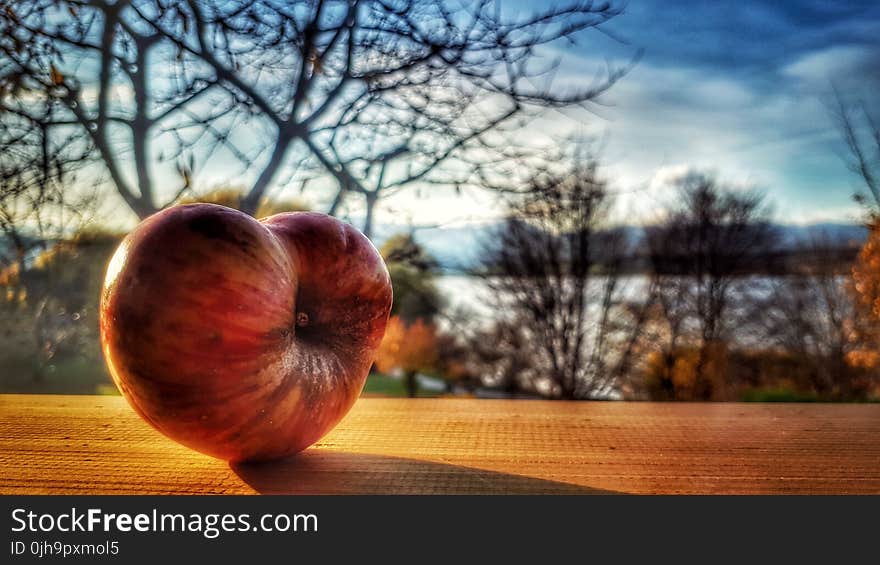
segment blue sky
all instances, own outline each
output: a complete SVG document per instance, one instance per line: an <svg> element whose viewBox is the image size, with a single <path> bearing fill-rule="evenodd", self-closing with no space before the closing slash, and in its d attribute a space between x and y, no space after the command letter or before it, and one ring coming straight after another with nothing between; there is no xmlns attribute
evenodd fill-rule
<svg viewBox="0 0 880 565"><path fill-rule="evenodd" d="M708 2L692 0L630 0L622 14L607 25L607 35L588 30L577 45L557 46L547 57L562 56L563 63L556 76L559 86L587 81L606 64L626 64L641 49L644 53L635 68L590 111L550 115L523 135L557 140L571 134L602 138L604 172L620 195L615 220L624 223L651 222L675 197L674 180L694 170L712 172L731 185L763 189L774 207L776 220L788 223L858 220L859 211L850 198L859 183L843 162L844 149L828 108L831 82L853 98L869 99L880 112L880 1L775 2L751 0ZM420 198L417 190L406 190L382 202L377 212L378 222L457 224L500 217L504 209L492 195L430 189L431 199ZM205 189L237 179L246 184L249 176L217 160L197 174L197 188ZM504 0L503 9L509 16L537 5L523 0ZM313 188L306 198L320 210L332 192ZM360 213L355 204L349 211L353 220Z"/></svg>
<svg viewBox="0 0 880 565"><path fill-rule="evenodd" d="M649 221L654 207L673 197L667 186L681 173L693 169L710 170L732 184L755 186L766 191L779 220L796 223L856 218L858 212L850 197L857 183L841 158L843 148L828 109L831 82L854 97L872 98L877 107L880 101L880 2L777 2L746 0L737 2L659 1L631 0L623 15L609 23L609 30L623 41L585 36L585 44L568 49L586 66L605 57L621 58L641 47L645 53L636 68L604 98L608 106L597 110L603 119L593 121L584 129L606 134L607 171L622 191L635 191L622 206L628 218L634 212ZM569 61L568 72L577 72Z"/></svg>
<svg viewBox="0 0 880 565"><path fill-rule="evenodd" d="M789 223L859 220L859 210L851 198L859 183L843 162L845 152L829 109L832 83L855 99L868 100L880 109L880 1L826 2L779 2L748 0L725 2L631 0L622 14L607 26L608 35L585 33L580 44L562 49L563 64L556 78L561 84L581 82L607 63L625 64L641 49L643 55L630 74L617 84L585 118L583 114L547 117L545 130L555 135L587 135L601 137L605 173L620 194L615 220L627 223L651 221L675 198L674 181L692 170L712 172L729 185L763 189L778 221ZM455 220L462 204L451 195L435 195L429 214L444 220ZM404 194L388 203L389 210L406 209L415 221L429 220L411 194ZM478 211L467 218L493 216L499 212L498 204L485 197L474 197ZM509 10L528 9L528 1L504 5Z"/></svg>

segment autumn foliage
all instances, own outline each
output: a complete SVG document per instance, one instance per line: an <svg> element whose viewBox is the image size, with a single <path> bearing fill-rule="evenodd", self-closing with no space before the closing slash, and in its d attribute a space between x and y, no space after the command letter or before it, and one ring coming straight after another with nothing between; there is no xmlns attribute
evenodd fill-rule
<svg viewBox="0 0 880 565"><path fill-rule="evenodd" d="M853 276L859 299L875 318L880 318L880 225L874 225L871 230L868 239L860 251L853 269Z"/></svg>
<svg viewBox="0 0 880 565"><path fill-rule="evenodd" d="M419 319L409 325L397 316L392 316L389 321L384 338L377 354L376 365L379 371L387 373L397 370L406 373L430 370L436 366L438 360L437 333L435 326Z"/></svg>
<svg viewBox="0 0 880 565"><path fill-rule="evenodd" d="M652 398L662 400L700 400L699 391L706 388L703 380L710 379L714 381L710 390L721 392L725 375L728 371L729 351L724 343L716 342L707 345L703 355L702 368L700 364L700 350L696 347L679 348L673 352L652 351L647 356L645 370L645 385Z"/></svg>
<svg viewBox="0 0 880 565"><path fill-rule="evenodd" d="M880 225L873 224L867 240L860 251L853 267L853 279L856 298L862 308L856 310L860 315L856 325L857 330L864 341L869 342L873 345L880 343ZM875 369L880 367L880 354L875 347L857 348L849 354L847 361L850 365L865 369Z"/></svg>

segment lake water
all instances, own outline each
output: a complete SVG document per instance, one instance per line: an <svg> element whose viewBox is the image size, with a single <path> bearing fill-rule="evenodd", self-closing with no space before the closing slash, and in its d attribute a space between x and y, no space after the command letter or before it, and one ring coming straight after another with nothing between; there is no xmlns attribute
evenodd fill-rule
<svg viewBox="0 0 880 565"><path fill-rule="evenodd" d="M484 280L478 277L463 275L445 275L437 278L436 283L446 301L444 313L452 316L458 311L470 314L471 322L480 325L489 324L503 313L503 308L499 308ZM753 303L766 298L774 283L786 278L784 277L751 276L740 279L733 292L747 293ZM633 275L621 276L618 284L617 299L638 302L645 299L650 276L639 274ZM592 283L592 295L597 297L601 295L603 280L597 276ZM841 277L841 284L848 279ZM447 323L441 320L441 325Z"/></svg>
<svg viewBox="0 0 880 565"><path fill-rule="evenodd" d="M436 283L446 301L446 310L452 312L462 310L473 313L484 319L490 320L498 316L498 311L492 299L492 295L484 280L478 277L463 275L445 275L437 278ZM619 287L620 295L629 299L637 299L645 293L648 283L648 277L643 275L620 276ZM597 277L595 283L598 288L603 280Z"/></svg>

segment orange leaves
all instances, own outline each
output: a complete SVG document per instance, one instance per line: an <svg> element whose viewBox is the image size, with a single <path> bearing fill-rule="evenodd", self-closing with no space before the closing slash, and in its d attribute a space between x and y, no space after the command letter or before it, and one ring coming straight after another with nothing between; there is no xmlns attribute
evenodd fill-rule
<svg viewBox="0 0 880 565"><path fill-rule="evenodd" d="M869 370L873 370L880 366L880 352L872 349L862 348L861 348L845 353L845 362L851 367Z"/></svg>
<svg viewBox="0 0 880 565"><path fill-rule="evenodd" d="M437 333L434 325L425 323L420 319L409 325L396 316L392 316L389 320L385 335L377 354L376 365L381 372L389 372L395 369L406 371L416 371L432 369L436 364L438 358L437 345Z"/></svg>
<svg viewBox="0 0 880 565"><path fill-rule="evenodd" d="M654 397L669 400L697 400L701 399L698 393L708 382L714 390L723 386L724 376L728 372L729 354L726 344L719 342L707 343L703 352L698 347L681 347L670 353L654 351L647 356L646 369L646 382Z"/></svg>
<svg viewBox="0 0 880 565"><path fill-rule="evenodd" d="M873 226L867 240L860 251L853 269L853 276L856 290L862 303L869 308L875 318L880 318L880 226Z"/></svg>

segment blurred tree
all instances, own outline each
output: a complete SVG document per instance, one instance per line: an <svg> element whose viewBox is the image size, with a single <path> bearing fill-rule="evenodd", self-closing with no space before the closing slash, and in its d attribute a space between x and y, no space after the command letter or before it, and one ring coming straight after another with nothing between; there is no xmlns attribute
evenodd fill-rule
<svg viewBox="0 0 880 565"><path fill-rule="evenodd" d="M36 379L44 377L46 367L63 355L79 357L93 364L103 366L98 333L99 298L107 261L122 238L119 234L90 230L56 243L41 253L23 269L9 269L4 272L1 283L7 288L7 301L4 308L17 307L21 315L16 317L15 331L30 337L33 347L25 346L26 357L36 364L33 368ZM9 289L20 289L16 297L10 294ZM16 351L4 351L5 355L16 355ZM103 372L96 372L99 379L104 377Z"/></svg>
<svg viewBox="0 0 880 565"><path fill-rule="evenodd" d="M853 363L854 359L866 360L864 352L878 349L866 336L867 327L858 310L859 306L850 271L850 266L840 261L840 248L827 237L818 237L804 245L796 271L787 276L774 278L767 282L769 289L755 300L748 319L757 322L757 331L766 345L775 345L810 366L801 387L823 399L851 400L866 392L862 383L868 375L864 368Z"/></svg>
<svg viewBox="0 0 880 565"><path fill-rule="evenodd" d="M245 189L232 187L218 187L204 193L183 198L177 203L186 204L201 202L216 204L239 209ZM263 218L283 212L306 211L311 210L305 202L295 198L281 199L264 197L253 215L258 218Z"/></svg>
<svg viewBox="0 0 880 565"><path fill-rule="evenodd" d="M42 124L54 114L49 106L38 109L40 116L36 124L3 117L0 121L0 269L23 266L39 251L45 251L52 242L69 237L86 227L96 214L98 206L97 190L84 188L73 191L65 188L65 183L75 183L77 172L89 162L81 152L65 153L49 136L47 127ZM4 94L0 87L0 101Z"/></svg>
<svg viewBox="0 0 880 565"><path fill-rule="evenodd" d="M880 368L880 312L880 226L875 224L871 228L868 238L860 251L852 270L854 286L856 292L855 327L861 345L849 352L848 360L852 366L868 370L874 376L873 393L876 397L880 397L880 384L878 380Z"/></svg>
<svg viewBox="0 0 880 565"><path fill-rule="evenodd" d="M859 294L862 304L872 316L880 318L880 230L874 227L871 231L867 240L859 253L853 272L856 288Z"/></svg>
<svg viewBox="0 0 880 565"><path fill-rule="evenodd" d="M847 147L849 158L847 163L850 168L860 179L864 186L864 191L858 190L854 195L855 200L867 210L870 223L876 223L880 218L880 123L871 112L866 103L850 104L840 92L836 91L836 106L834 112L844 141Z"/></svg>
<svg viewBox="0 0 880 565"><path fill-rule="evenodd" d="M694 369L693 398L707 400L724 384L724 372L716 362L711 363L715 373L708 373L712 351L724 350L729 330L735 326L734 301L747 295L743 285L749 282L741 276L756 269L765 258L773 243L773 233L767 221L768 213L761 195L755 192L743 192L721 186L712 178L702 175L691 175L681 181L677 208L670 211L661 223L645 230L652 264L655 292L667 337L663 346L667 380L671 380L682 338L693 332L699 354Z"/></svg>
<svg viewBox="0 0 880 565"><path fill-rule="evenodd" d="M83 299L89 275L73 267L68 273L49 264L49 257L61 242L85 242L84 234L71 239L74 234L82 234L98 211L97 192L91 189L66 190L64 183L74 181L79 170L90 161L79 151L68 151L49 135L46 123L55 114L51 104L34 104L34 122L0 118L0 294L0 315L3 337L0 341L0 372L6 381L16 374L21 378L42 377L47 366L65 344L75 349L82 338L83 316L95 316ZM66 246L57 252L77 256L72 247ZM83 288L71 289L73 284L83 284ZM0 86L0 99L7 95ZM78 138L72 137L67 141L76 144Z"/></svg>
<svg viewBox="0 0 880 565"><path fill-rule="evenodd" d="M869 235L858 256L853 268L854 285L858 296L856 318L859 323L858 327L864 343L868 345L851 352L849 359L854 366L875 371L880 367L880 355L876 346L880 341L880 123L865 102L854 104L848 102L840 91L836 91L836 117L849 154L848 164L853 172L857 174L864 186L865 191L857 191L853 197L866 210Z"/></svg>
<svg viewBox="0 0 880 565"><path fill-rule="evenodd" d="M577 148L568 158L536 173L526 196L511 203L508 218L484 249L485 279L495 301L493 305L503 315L495 327L479 336L477 350L485 352L486 376L511 388L523 388L554 398L570 399L604 397L615 391L628 365L634 342L626 337L640 330L641 322L633 319L621 296L620 267L628 245L623 231L603 229L610 201L605 180L598 176L596 159Z"/></svg>
<svg viewBox="0 0 880 565"><path fill-rule="evenodd" d="M404 382L409 397L417 396L418 387L416 377L418 372L431 370L436 368L438 357L436 328L433 324L425 323L421 318L410 324L396 316L392 316L389 320L385 335L377 353L376 365L379 371L387 373L397 370L403 372Z"/></svg>
<svg viewBox="0 0 880 565"><path fill-rule="evenodd" d="M538 358L533 355L534 343L530 343L531 337L527 331L521 331L514 323L515 317L501 323L495 323L486 328L478 328L469 339L475 370L482 384L511 397L521 392L536 393L536 385L547 377L542 374L543 356Z"/></svg>
<svg viewBox="0 0 880 565"><path fill-rule="evenodd" d="M437 376L443 379L449 392L473 391L479 384L479 374L476 370L473 363L472 344L468 342L463 335L454 329L446 329L438 332L436 341L437 359L435 368Z"/></svg>
<svg viewBox="0 0 880 565"><path fill-rule="evenodd" d="M380 354L385 356L383 362L377 361L377 368L396 367L403 371L408 394L414 397L417 392L416 371L425 368L416 361L408 364L405 355L426 355L436 367L438 357L436 348L437 336L433 322L441 310L443 300L434 280L438 270L437 261L409 234L398 234L389 238L382 246L380 251L386 262L391 278L394 297L391 314L394 322L386 333L386 341ZM424 343L404 343L411 339L425 339L429 331L432 350L420 349L425 347ZM393 365L400 360L399 355L405 356L403 364ZM388 338L388 331L394 334Z"/></svg>
<svg viewBox="0 0 880 565"><path fill-rule="evenodd" d="M370 236L375 205L381 197L413 184L459 186L476 184L503 161L490 155L511 151L509 133L547 109L569 108L589 103L611 87L627 69L610 69L582 87L561 88L552 81L555 64L542 62L542 55L559 43L580 41L588 30L599 28L621 12L612 3L575 2L537 7L524 14L522 6L509 9L492 0L470 0L454 7L439 0L310 0L293 4L272 0L127 0L123 1L19 0L0 11L0 118L40 130L51 143L43 174L55 171L47 165L79 153L101 162L113 188L141 219L175 201L192 186L193 173L219 151L225 159L259 172L238 206L253 215L270 185L297 183L303 188L315 177L331 178L337 188L328 212L337 213L349 195L361 199L366 215L363 231ZM158 192L156 179L161 165L176 169L181 181L171 194Z"/></svg>
<svg viewBox="0 0 880 565"><path fill-rule="evenodd" d="M407 323L413 323L419 320L431 323L440 311L443 304L443 299L435 283L435 278L438 272L438 265L432 256L414 240L412 234L398 234L388 239L382 246L380 251L386 262L392 282L394 298L392 309L392 315L398 316Z"/></svg>
<svg viewBox="0 0 880 565"><path fill-rule="evenodd" d="M680 346L671 351L663 349L649 352L646 358L643 388L652 400L668 401L675 400L695 400L694 393L704 386L700 381L728 371L729 352L725 343L717 342L707 346L706 351L690 346Z"/></svg>

